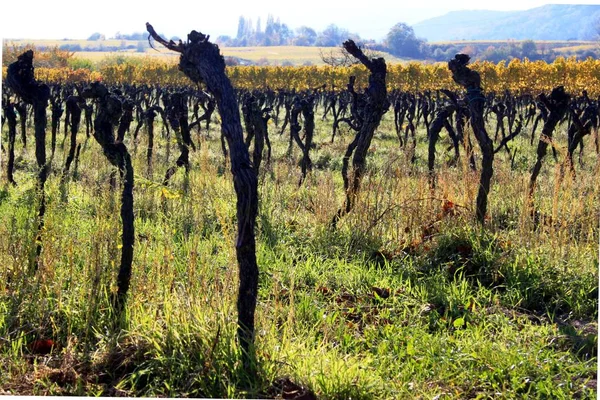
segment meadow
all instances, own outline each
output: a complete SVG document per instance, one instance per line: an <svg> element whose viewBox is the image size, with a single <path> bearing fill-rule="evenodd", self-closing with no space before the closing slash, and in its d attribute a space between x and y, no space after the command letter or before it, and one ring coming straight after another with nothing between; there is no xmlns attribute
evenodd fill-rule
<svg viewBox="0 0 600 400"><path fill-rule="evenodd" d="M518 151L512 163L503 151L496 157L485 227L475 222L474 209L479 173L470 169L465 156L452 166L445 148L452 143L443 135L438 146L437 186L433 191L428 184L426 133L419 127L414 163L406 147L399 147L391 112L386 113L369 151L368 170L353 211L332 230L329 223L344 199L341 173L342 156L353 135L344 128L331 144L331 119L322 120L322 107L316 113L314 168L300 187L299 148L288 153L289 132L280 136L281 124L269 123L273 154L270 162L264 162L259 175L259 212L257 220L257 256L260 274L256 329L257 376L249 376L241 363L236 338L235 304L237 291L235 198L228 162L221 153L218 116L208 130L192 131L198 150L190 154L191 173L176 172L167 188L161 180L174 157L175 141L167 142L162 124L156 126L153 166L147 169L147 136L142 132L137 143L126 137L136 173L135 198L136 232L132 280L125 320L115 327L109 299L114 290L120 242L119 193L110 186L111 167L98 144L80 129L81 155L66 186L59 174L67 152L61 132L46 187L46 210L39 270L33 275L29 267L35 258L38 197L36 191L34 145L24 149L17 138L16 187L9 185L3 172L0 198L0 394L207 397L348 398L460 399L465 398L597 398L598 264L600 194L598 158L591 135L585 138L586 150L574 176L561 176L560 165L548 156L536 189L536 204L548 222L536 225L524 206L530 170L536 158L527 127L510 145ZM560 159L566 151L566 123L555 132ZM37 348L41 340L51 340L54 346L46 353Z"/></svg>
<svg viewBox="0 0 600 400"><path fill-rule="evenodd" d="M222 47L222 54L226 57L235 57L253 64L274 65L290 65L294 66L307 65L326 65L323 60L322 53L326 57L332 53L337 54L339 49L335 47L316 47L286 46L250 47ZM141 58L150 57L175 63L177 62L177 54L164 49L149 49L144 52L126 51L111 52L87 51L74 53L74 59L88 60L93 64L101 64L117 57L128 58L126 57ZM388 53L381 53L390 63L400 63L402 60L393 56Z"/></svg>
<svg viewBox="0 0 600 400"><path fill-rule="evenodd" d="M161 47L149 48L147 42L143 42L127 40L106 40L100 41L78 40L23 40L4 40L9 46L21 46L33 45L38 48L51 48L55 46L79 46L82 50L73 52L74 59L90 61L93 65L105 63L117 57L131 57L135 59L147 57L157 58L161 60L177 62L177 54ZM291 46L248 46L246 47L221 47L222 53L225 57L235 57L253 63L275 65L325 65L322 55L328 56L339 53L339 47ZM381 52L389 63L398 63L407 61L387 53ZM96 50L100 44L106 49L118 47L122 49L117 51L111 50ZM141 49L137 49L139 42L143 45Z"/></svg>

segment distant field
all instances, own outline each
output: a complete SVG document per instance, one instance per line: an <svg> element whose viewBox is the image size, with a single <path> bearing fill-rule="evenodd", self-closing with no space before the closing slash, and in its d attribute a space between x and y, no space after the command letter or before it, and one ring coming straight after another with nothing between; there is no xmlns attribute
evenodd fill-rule
<svg viewBox="0 0 600 400"><path fill-rule="evenodd" d="M555 51L559 53L569 52L586 51L592 51L598 48L600 44L586 44L582 45L574 45L562 47L557 47L553 49Z"/></svg>
<svg viewBox="0 0 600 400"><path fill-rule="evenodd" d="M93 62L97 62L107 58L122 56L139 58L150 57L159 57L166 60L171 59L176 62L176 54L172 53L158 52L150 49L146 52L124 51L89 51L75 52L74 57L81 59L85 59L89 60Z"/></svg>
<svg viewBox="0 0 600 400"><path fill-rule="evenodd" d="M502 40L467 40L465 41L447 41L429 42L429 44L433 46L438 45L476 45L480 46L487 45L496 45L511 43L520 43L524 41L514 41ZM589 46L597 45L597 43L593 41L533 41L537 44L542 44L547 45L553 48L556 47L565 47L580 46L584 45Z"/></svg>
<svg viewBox="0 0 600 400"><path fill-rule="evenodd" d="M131 40L106 40L100 41L78 40L73 40L69 39L63 40L31 39L5 39L4 42L11 43L18 45L34 44L36 46L46 46L50 47L54 46L71 45L80 45L82 48L97 47L101 44L106 47L113 46L126 47L131 45L136 46L139 41Z"/></svg>
<svg viewBox="0 0 600 400"><path fill-rule="evenodd" d="M328 54L332 51L337 51L337 48L323 48L311 47L289 46L276 46L272 47L223 47L222 49L224 56L231 56L249 60L254 62L258 62L265 59L270 61L279 63L288 62L297 65L308 63L315 64L323 64L320 53Z"/></svg>
<svg viewBox="0 0 600 400"><path fill-rule="evenodd" d="M301 65L305 64L320 65L325 64L322 60L320 51L327 55L338 50L336 47L327 47L323 48L311 47L289 46L270 46L268 47L221 47L222 54L227 57L235 57L256 63L262 61L268 62L270 64L278 64L289 63L293 65ZM175 59L178 54L169 51L149 49L143 53L132 51L106 52L76 52L75 56L79 58L86 59L96 62L101 60L106 57L119 56L146 57L144 56L171 58ZM398 63L403 61L387 53L382 53L388 63Z"/></svg>
<svg viewBox="0 0 600 400"><path fill-rule="evenodd" d="M321 54L329 55L332 51L336 52L338 47L330 47L273 46L267 47L220 47L225 56L236 57L253 63L277 65L287 64L296 65L310 64L315 65L324 65ZM74 53L75 57L82 59L87 59L93 62L98 62L106 58L120 56L143 57L161 57L165 59L175 58L176 54L164 49L156 49L149 48L144 52L136 51L140 41L114 40L95 41L81 40L5 40L5 42L12 43L19 45L33 44L38 47L47 47L67 45L79 45L83 49L96 49L101 45L106 48L119 47L124 49L119 51L82 51ZM552 49L559 53L569 54L575 51L586 50L593 50L598 47L598 42L584 41L534 41L538 46L542 45L547 49ZM498 46L511 42L504 40L475 40L471 41L453 41L431 42L431 46L473 46L482 49L488 46ZM388 63L394 64L408 61L393 56L388 53L381 53ZM511 43L520 44L519 40ZM136 48L125 49L127 46ZM146 41L141 41L145 46Z"/></svg>
<svg viewBox="0 0 600 400"><path fill-rule="evenodd" d="M305 63L311 63L315 65L324 65L321 56L321 52L327 56L332 52L338 52L338 47L322 47L282 46L275 46L271 47L226 47L220 48L225 56L231 56L249 60L255 62L265 59L277 63L289 62L295 65L301 65ZM389 63L397 63L403 61L395 57L388 53L380 53Z"/></svg>
<svg viewBox="0 0 600 400"><path fill-rule="evenodd" d="M294 65L310 64L317 65L323 65L320 51L327 55L333 51L337 51L338 47L322 47L282 46L271 46L267 47L220 47L225 56L236 57L254 62L265 61L271 64L277 64L290 63ZM139 42L135 41L110 40L100 41L74 40L6 40L6 42L20 45L33 44L38 47L47 47L67 45L79 45L82 49L91 48L96 48L101 44L105 47L117 47L137 46ZM87 51L75 52L76 57L90 60L94 62L99 61L106 57L124 55L137 57L150 56L172 57L177 54L163 49L157 50L149 48L144 52L138 52L134 49L118 51ZM389 63L398 63L403 61L387 53L381 53Z"/></svg>
<svg viewBox="0 0 600 400"><path fill-rule="evenodd" d="M600 46L599 42L591 41L534 41L538 50L543 52L546 51L551 50L560 55L568 57L580 52L591 51L596 51ZM443 47L452 46L459 48L471 47L476 49L479 51L483 51L490 46L497 47L505 46L511 44L515 46L520 46L523 41L491 40L467 40L465 41L449 41L431 42L430 44L432 48L439 46Z"/></svg>

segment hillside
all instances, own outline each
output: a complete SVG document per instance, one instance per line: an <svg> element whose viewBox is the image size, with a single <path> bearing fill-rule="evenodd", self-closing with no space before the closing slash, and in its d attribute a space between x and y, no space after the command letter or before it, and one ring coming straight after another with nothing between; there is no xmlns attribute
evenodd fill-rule
<svg viewBox="0 0 600 400"><path fill-rule="evenodd" d="M600 20L600 5L547 5L523 11L498 11L476 10L453 11L442 16L426 20L416 24L413 27L417 36L425 38L429 41L468 40L503 40L510 39L523 40L527 39L540 40L593 40L598 33L596 27Z"/></svg>

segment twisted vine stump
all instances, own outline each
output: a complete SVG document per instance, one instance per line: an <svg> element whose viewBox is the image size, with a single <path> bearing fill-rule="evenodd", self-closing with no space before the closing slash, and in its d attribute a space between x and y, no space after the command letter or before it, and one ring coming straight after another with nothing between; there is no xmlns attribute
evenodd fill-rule
<svg viewBox="0 0 600 400"><path fill-rule="evenodd" d="M343 92L338 95L333 92L329 95L329 108L333 117L332 134L331 143L333 143L339 126L340 121L345 115L347 111L348 104L348 100ZM326 107L323 118L325 118L327 111Z"/></svg>
<svg viewBox="0 0 600 400"><path fill-rule="evenodd" d="M383 115L388 109L390 105L387 97L386 80L387 67L384 58L368 58L353 40L348 40L342 44L345 50L360 61L370 71L368 88L361 97L361 101L353 101L353 107L360 106L360 110L353 110L353 115L360 115L358 131L354 139L350 144L345 154L342 172L346 197L344 205L338 210L331 223L332 228L335 229L340 218L351 211L360 188L361 182L366 166L366 156L375 131L379 125ZM347 166L349 158L353 154L352 164L353 174L351 182L348 175Z"/></svg>
<svg viewBox="0 0 600 400"><path fill-rule="evenodd" d="M147 109L144 114L144 117L147 129L148 139L148 145L146 154L147 162L147 173L149 178L152 178L153 167L152 162L153 158L154 138L154 121L158 113L163 117L163 122L166 126L167 121L163 111L161 107L156 105Z"/></svg>
<svg viewBox="0 0 600 400"><path fill-rule="evenodd" d="M485 102L485 98L482 93L481 80L479 73L470 69L468 65L470 57L464 54L457 54L454 59L448 62L448 67L452 74L453 80L467 90L466 98L470 114L471 125L482 154L482 167L476 204L476 217L480 224L484 224L491 181L493 174L493 170L494 150L492 141L488 135L484 124L483 113Z"/></svg>
<svg viewBox="0 0 600 400"><path fill-rule="evenodd" d="M247 133L245 144L248 148L254 138L253 160L253 164L257 177L259 174L260 166L262 161L264 148L265 142L268 148L267 159L267 163L270 162L271 152L271 148L268 136L268 121L270 118L270 108L261 109L257 99L254 95L249 95L243 99L242 109Z"/></svg>
<svg viewBox="0 0 600 400"><path fill-rule="evenodd" d="M66 140L67 140L68 129L70 125L70 114L69 110L65 105L64 120L64 128L63 133L64 133L62 142L61 143L61 148L64 149L64 145ZM64 96L65 94L65 99L68 99L72 94L73 96L73 91L69 88L65 91Z"/></svg>
<svg viewBox="0 0 600 400"><path fill-rule="evenodd" d="M505 132L504 120L506 107L501 101L491 107L490 111L495 114L496 118L496 128L495 132L494 141L498 140L498 135L501 131L502 135L502 138L506 137Z"/></svg>
<svg viewBox="0 0 600 400"><path fill-rule="evenodd" d="M207 136L210 129L210 123L214 112L216 108L216 104L213 98L208 94L200 91L196 97L196 102L193 108L193 114L196 120L189 124L189 128L190 132L195 126L199 135L200 131L200 126L202 121L206 121L206 126ZM199 116L198 112L201 106L205 114Z"/></svg>
<svg viewBox="0 0 600 400"><path fill-rule="evenodd" d="M71 165L75 157L77 143L76 139L80 124L82 111L81 106L85 102L80 96L69 96L66 101L66 109L68 113L70 121L70 144L69 151L63 171L62 181L65 181Z"/></svg>
<svg viewBox="0 0 600 400"><path fill-rule="evenodd" d="M434 190L436 186L435 161L435 147L442 129L444 127L452 129L449 124L448 120L457 108L452 104L450 104L441 109L437 114L435 118L431 123L428 129L428 137L429 141L428 148L428 165L430 189Z"/></svg>
<svg viewBox="0 0 600 400"><path fill-rule="evenodd" d="M565 91L563 85L553 89L549 97L542 93L538 97L538 99L548 111L547 119L545 120L537 148L537 159L531 174L528 190L528 199L527 203L532 215L535 213L534 208L533 196L535 189L537 178L541 170L543 158L546 156L548 146L551 142L553 133L557 125L569 109L570 96Z"/></svg>
<svg viewBox="0 0 600 400"><path fill-rule="evenodd" d="M91 132L93 135L93 128L94 130L92 119L94 108L93 110L93 105L91 105L83 104L82 107L84 110L86 129L86 137L89 139Z"/></svg>
<svg viewBox="0 0 600 400"><path fill-rule="evenodd" d="M310 95L302 99L299 104L303 117L304 124L303 124L305 136L305 140L304 145L300 146L301 141L298 142L299 145L303 153L301 164L302 176L299 182L299 187L306 177L308 171L312 170L312 162L309 155L313 140L315 126L314 117L314 96Z"/></svg>
<svg viewBox="0 0 600 400"><path fill-rule="evenodd" d="M29 50L19 56L16 62L9 65L7 73L6 83L24 102L33 106L34 112L35 140L36 147L35 152L38 169L37 184L39 195L38 226L38 232L36 238L36 257L33 266L34 271L38 271L42 246L41 236L44 225L45 203L45 184L49 170L46 160L46 111L50 97L50 88L45 84L40 83L34 79L33 55L33 51ZM22 121L24 120L25 114L21 114Z"/></svg>
<svg viewBox="0 0 600 400"><path fill-rule="evenodd" d="M540 113L535 119L531 133L531 138L530 143L533 147L535 137L535 133L537 129L537 126L541 120L544 124L547 120L549 115L549 112L546 107L543 103L538 96L536 104L536 107L539 109Z"/></svg>
<svg viewBox="0 0 600 400"><path fill-rule="evenodd" d="M16 114L14 104L7 102L4 106L4 114L8 122L8 149L7 172L7 178L8 182L15 186L17 185L13 175L15 156L14 151L16 136L16 125L17 127Z"/></svg>
<svg viewBox="0 0 600 400"><path fill-rule="evenodd" d="M581 147L580 158L581 163L581 153L583 150L583 139L586 135L590 135L593 127L597 124L598 118L598 108L592 105L587 105L580 116L576 107L572 106L569 111L572 122L568 130L568 143L567 156L561 167L561 177L564 173L565 164L567 164L568 169L572 176L575 176L575 170L574 166L573 155L577 147Z"/></svg>
<svg viewBox="0 0 600 400"><path fill-rule="evenodd" d="M465 114L469 112L459 101L458 97L452 92L446 89L441 89L440 92L447 96L450 103L449 106L453 106L454 111L449 114L448 118L444 119L443 124L452 141L452 146L454 150L454 157L449 163L449 165L456 165L460 157L460 144L464 143L463 130ZM456 131L452 125L452 120L455 116L456 126Z"/></svg>
<svg viewBox="0 0 600 400"><path fill-rule="evenodd" d="M64 110L62 106L62 101L58 87L55 94L51 96L51 153L51 157L53 158L55 153L57 132L60 130L60 120Z"/></svg>
<svg viewBox="0 0 600 400"><path fill-rule="evenodd" d="M300 163L302 175L297 186L301 186L306 177L308 171L312 170L312 162L309 155L309 151L312 146L315 125L314 118L314 105L315 99L314 95L309 95L302 98L296 96L293 101L290 117L290 133L291 137L296 143L301 150L303 155ZM303 142L299 134L302 128L299 121L299 114L302 114L304 123L304 137L305 141Z"/></svg>
<svg viewBox="0 0 600 400"><path fill-rule="evenodd" d="M175 174L177 168L184 167L186 175L189 173L190 166L189 161L189 148L193 146L187 114L188 114L187 97L182 93L174 93L170 96L166 110L167 119L175 133L177 142L180 150L180 155L176 162L175 166L171 166L167 171L163 181L163 185L167 186L171 177Z"/></svg>
<svg viewBox="0 0 600 400"><path fill-rule="evenodd" d="M238 105L233 87L225 72L225 63L217 45L210 42L208 36L193 30L189 35L187 43L167 41L159 36L151 25L147 22L146 27L153 39L169 49L180 53L179 68L196 84L203 82L216 101L218 110L221 116L221 131L227 142L230 152L231 168L237 199L237 211L238 233L236 244L236 252L239 270L239 288L237 304L238 318L238 338L241 346L244 365L248 369L252 369L254 334L254 316L256 307L258 288L258 268L256 259L254 231L258 207L257 176L251 162L244 140Z"/></svg>
<svg viewBox="0 0 600 400"><path fill-rule="evenodd" d="M300 122L299 117L301 113L300 99L297 95L291 102L289 119L290 127L290 144L287 152L291 158L292 152L292 144L294 139L304 153L304 145L300 138L300 132L302 128Z"/></svg>
<svg viewBox="0 0 600 400"><path fill-rule="evenodd" d="M404 133L404 144L407 145L406 150L407 156L409 156L411 164L414 164L416 160L416 124L413 122L415 118L417 110L417 100L413 94L409 94L408 99L409 99L406 117L408 123L407 124ZM410 132L412 141L412 145L408 148L409 138L409 130Z"/></svg>
<svg viewBox="0 0 600 400"><path fill-rule="evenodd" d="M284 120L279 135L283 135L287 126L290 121L290 116L293 98L289 94L288 96L284 96L284 99L282 100L285 110ZM296 90L292 90L292 94L294 94ZM279 108L281 106L278 106L278 110Z"/></svg>
<svg viewBox="0 0 600 400"><path fill-rule="evenodd" d="M423 119L423 123L426 128L427 133L429 133L430 125L432 122L429 117L436 112L434 104L431 100L431 94L429 91L425 91L425 92L421 98L421 106L419 109L420 113L417 117L417 125L421 116Z"/></svg>
<svg viewBox="0 0 600 400"><path fill-rule="evenodd" d="M12 104L10 100L10 97L8 93L2 93L2 98L1 102L2 108L3 111L9 104ZM0 131L2 131L6 122L6 117L4 113L4 112L0 115ZM5 151L3 143L0 143L0 151L4 152ZM14 111L14 103L13 105L13 113ZM15 114L15 119L16 117L16 112Z"/></svg>
<svg viewBox="0 0 600 400"><path fill-rule="evenodd" d="M395 131L399 141L399 146L401 149L404 145L402 134L402 129L406 115L408 107L407 99L406 98L406 94L401 94L395 93L396 97L393 104L394 120Z"/></svg>
<svg viewBox="0 0 600 400"><path fill-rule="evenodd" d="M135 107L135 103L129 99L126 99L122 104L122 114L119 125L117 133L117 137L116 141L120 143L124 141L125 134L130 128L131 124L133 120L133 114Z"/></svg>
<svg viewBox="0 0 600 400"><path fill-rule="evenodd" d="M15 108L19 116L20 127L21 133L21 139L24 150L27 145L27 136L26 132L27 118L27 104L21 101L15 104Z"/></svg>
<svg viewBox="0 0 600 400"><path fill-rule="evenodd" d="M77 135L81 119L82 110L81 105L85 104L85 100L81 96L69 95L66 100L66 114L68 117L65 122L65 126L70 126L70 144L68 153L62 173L60 182L61 200L66 203L68 198L67 185L71 163L75 160L81 145L77 143ZM63 148L64 146L64 140L63 142Z"/></svg>
<svg viewBox="0 0 600 400"><path fill-rule="evenodd" d="M124 144L116 141L113 132L115 127L119 122L122 112L122 102L118 97L110 93L103 84L96 82L82 92L82 97L94 99L98 101L97 115L94 121L93 137L102 147L104 154L112 165L118 168L123 184L120 215L122 222L122 237L121 260L117 280L117 293L111 300L113 308L118 316L122 315L126 301L129 288L132 268L134 237L134 219L133 202L134 172L129 152Z"/></svg>

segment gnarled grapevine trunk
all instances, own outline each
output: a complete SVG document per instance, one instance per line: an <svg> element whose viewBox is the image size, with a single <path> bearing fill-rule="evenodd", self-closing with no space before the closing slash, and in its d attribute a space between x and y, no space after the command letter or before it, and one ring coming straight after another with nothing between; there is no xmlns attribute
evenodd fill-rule
<svg viewBox="0 0 600 400"><path fill-rule="evenodd" d="M52 109L51 118L51 157L53 157L55 152L56 144L56 135L60 128L60 119L62 115L64 110L62 107L62 101L59 94L57 94L51 97L51 111Z"/></svg>
<svg viewBox="0 0 600 400"><path fill-rule="evenodd" d="M566 163L571 174L574 176L575 172L573 159L573 155L578 146L583 150L583 138L587 135L591 134L592 130L597 114L595 107L588 106L586 108L581 116L572 108L570 111L572 122L568 130L568 142L567 157L561 168L561 176Z"/></svg>
<svg viewBox="0 0 600 400"><path fill-rule="evenodd" d="M306 177L308 171L312 170L312 163L309 154L313 139L315 126L314 121L314 96L310 95L303 98L295 98L293 104L293 109L291 113L291 126L290 131L291 135L301 150L303 154L301 162L301 166L302 176L299 181L299 187ZM302 113L304 121L305 141L304 144L299 136L300 126L298 119L299 113Z"/></svg>
<svg viewBox="0 0 600 400"><path fill-rule="evenodd" d="M538 98L549 112L548 116L544 124L537 149L537 159L531 174L528 191L528 204L531 213L533 210L533 196L535 189L537 178L541 170L543 158L545 157L550 140L551 141L554 130L567 111L569 104L570 96L564 91L564 87L560 86L553 89L549 97L541 94Z"/></svg>
<svg viewBox="0 0 600 400"><path fill-rule="evenodd" d="M188 114L187 97L181 93L174 93L169 98L168 105L166 109L166 115L171 127L175 133L178 145L181 153L174 166L170 167L166 173L162 184L168 185L170 179L179 167L184 167L187 175L190 167L189 160L189 148L193 146L188 121L187 112Z"/></svg>
<svg viewBox="0 0 600 400"><path fill-rule="evenodd" d="M437 113L436 117L430 125L429 130L428 161L428 166L430 186L431 189L435 189L436 184L435 165L435 147L442 129L444 127L448 128L449 124L447 120L455 110L455 106L449 104Z"/></svg>
<svg viewBox="0 0 600 400"><path fill-rule="evenodd" d="M47 85L40 83L34 79L33 51L29 50L19 56L16 62L10 64L8 68L6 81L8 86L28 104L33 104L36 148L35 151L38 168L38 173L37 182L39 194L38 227L38 233L36 239L36 258L33 267L34 271L37 271L39 264L39 260L42 248L41 234L44 226L45 202L45 184L48 173L48 166L46 162L46 148L45 144L46 134L46 111L50 95L50 89ZM25 116L21 114L22 120Z"/></svg>
<svg viewBox="0 0 600 400"><path fill-rule="evenodd" d="M366 156L374 134L381 121L382 116L388 109L390 104L387 98L386 79L387 70L385 60L381 58L369 59L351 39L343 43L345 50L356 58L370 70L369 85L362 97L362 102L357 98L358 94L353 93L356 99L353 103L353 109L352 114L358 116L353 123L359 123L357 135L348 148L344 157L345 165L352 154L353 174L351 182L347 174L347 168L343 168L342 172L346 194L345 204L340 208L334 217L331 224L334 229L339 219L352 210L355 199L359 191L363 175L366 168Z"/></svg>
<svg viewBox="0 0 600 400"><path fill-rule="evenodd" d="M75 156L77 144L76 140L81 118L82 111L80 106L84 101L80 96L68 96L66 103L66 108L70 118L70 126L71 130L69 151L63 171L63 180L65 180Z"/></svg>
<svg viewBox="0 0 600 400"><path fill-rule="evenodd" d="M464 54L457 54L454 59L448 62L448 67L452 73L453 80L467 90L466 99L469 106L471 125L481 150L482 154L482 166L478 193L476 203L476 218L483 225L487 209L488 198L493 172L493 166L494 154L493 143L488 135L484 125L483 112L485 102L485 98L482 93L480 76L478 72L474 71L467 67L470 57Z"/></svg>
<svg viewBox="0 0 600 400"><path fill-rule="evenodd" d="M258 103L258 99L251 95L249 95L243 100L242 110L244 117L247 134L245 143L248 148L254 138L253 164L256 174L259 175L260 166L262 161L265 142L268 141L267 122L270 117L268 113L261 109Z"/></svg>
<svg viewBox="0 0 600 400"><path fill-rule="evenodd" d="M15 104L15 108L17 112L19 115L19 119L21 131L21 139L23 146L23 148L26 148L27 142L26 126L27 122L27 106L28 105L23 102L19 102Z"/></svg>
<svg viewBox="0 0 600 400"><path fill-rule="evenodd" d="M119 98L109 93L108 89L98 81L83 91L83 97L97 99L98 103L97 115L94 122L93 136L101 146L105 155L111 164L119 169L123 185L120 214L122 222L122 237L121 260L117 280L117 294L112 299L112 304L118 316L123 311L130 283L133 256L134 236L134 220L133 201L134 173L130 155L124 143L114 141L114 128L119 122L122 112L122 104Z"/></svg>
<svg viewBox="0 0 600 400"><path fill-rule="evenodd" d="M117 137L116 142L124 142L125 133L130 129L131 123L133 120L133 112L136 105L130 100L125 100L122 105L123 111L120 121L117 133Z"/></svg>
<svg viewBox="0 0 600 400"><path fill-rule="evenodd" d="M237 304L238 316L238 337L243 350L244 364L250 368L252 358L251 354L254 338L254 317L257 299L258 283L258 268L256 260L254 231L258 207L257 176L250 160L248 151L244 141L240 115L233 87L225 72L225 63L217 45L210 42L207 35L194 31L188 35L188 42L176 44L172 41L167 42L158 35L151 25L147 23L147 30L154 39L166 47L181 54L179 68L195 83L204 82L209 92L214 96L221 119L221 129L230 150L231 169L237 198L237 211L238 233L236 244L236 252L239 270L239 288Z"/></svg>
<svg viewBox="0 0 600 400"><path fill-rule="evenodd" d="M13 103L7 103L4 107L4 113L8 121L8 149L7 172L7 176L8 182L15 186L16 186L16 182L13 175L15 157L14 150L15 143L16 137L16 126L17 126L15 109Z"/></svg>

